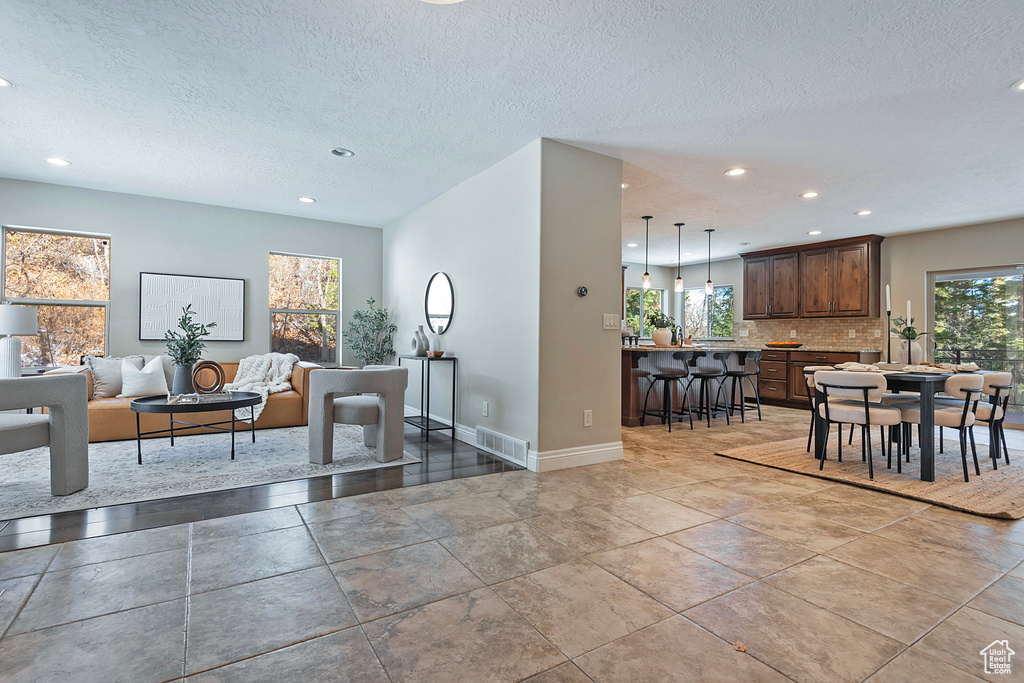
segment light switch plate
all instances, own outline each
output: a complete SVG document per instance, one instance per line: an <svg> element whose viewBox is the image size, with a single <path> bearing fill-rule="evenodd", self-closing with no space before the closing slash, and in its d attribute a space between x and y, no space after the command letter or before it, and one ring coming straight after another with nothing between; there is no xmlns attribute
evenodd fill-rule
<svg viewBox="0 0 1024 683"><path fill-rule="evenodd" d="M749 337L749 330L744 329L739 331L739 336L742 337Z"/></svg>
<svg viewBox="0 0 1024 683"><path fill-rule="evenodd" d="M856 338L856 330L854 329L850 329L849 332L849 338Z"/></svg>
<svg viewBox="0 0 1024 683"><path fill-rule="evenodd" d="M790 336L791 338L795 338L797 337L797 333L796 330L791 330L790 332Z"/></svg>
<svg viewBox="0 0 1024 683"><path fill-rule="evenodd" d="M880 338L881 336L881 330L877 330L877 328L874 332L874 337L876 338Z"/></svg>
<svg viewBox="0 0 1024 683"><path fill-rule="evenodd" d="M616 314L603 314L603 329L608 330L620 330L620 325L619 316Z"/></svg>
<svg viewBox="0 0 1024 683"><path fill-rule="evenodd" d="M483 417L487 417L489 413L489 404L487 401L483 401L482 404L482 415Z"/></svg>
<svg viewBox="0 0 1024 683"><path fill-rule="evenodd" d="M592 410L584 410L584 422L583 427L591 427L593 423L593 419Z"/></svg>

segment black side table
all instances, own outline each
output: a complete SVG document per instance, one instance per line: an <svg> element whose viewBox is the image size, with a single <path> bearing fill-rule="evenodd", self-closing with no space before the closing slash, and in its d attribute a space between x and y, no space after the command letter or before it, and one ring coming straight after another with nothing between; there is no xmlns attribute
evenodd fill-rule
<svg viewBox="0 0 1024 683"><path fill-rule="evenodd" d="M428 356L400 355L398 359L398 364L401 368L403 359L421 362L420 405L420 414L416 416L409 416L404 418L405 422L420 429L424 434L434 431L443 431L450 430L452 438L455 439L454 427L456 412L457 375L457 357L444 355L438 358L432 358ZM430 418L430 387L431 365L435 363L450 363L452 370L452 384L451 419L450 423Z"/></svg>

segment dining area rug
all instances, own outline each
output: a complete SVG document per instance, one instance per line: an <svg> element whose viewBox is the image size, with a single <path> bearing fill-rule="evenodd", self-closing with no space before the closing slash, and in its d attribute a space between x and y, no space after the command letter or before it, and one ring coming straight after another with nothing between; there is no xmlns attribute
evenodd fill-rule
<svg viewBox="0 0 1024 683"><path fill-rule="evenodd" d="M874 479L869 479L867 464L862 461L860 440L855 437L852 445L843 444L843 462L837 462L835 439L830 439L827 458L823 469L819 471L819 461L806 450L808 440L804 437L718 451L716 455L797 473L859 486L930 503L952 509L995 518L1024 519L1024 452L1010 448L1008 466L1000 456L999 469L993 471L987 444L977 444L981 474L976 476L971 455L968 449L969 482L964 482L959 443L948 439L944 440L944 453L936 453L934 483L920 480L920 452L916 444L910 448L911 461L902 465L902 475L896 472L894 447L892 470L886 469L886 456L882 454L880 437L876 437L872 444L874 459Z"/></svg>
<svg viewBox="0 0 1024 683"><path fill-rule="evenodd" d="M365 470L401 466L422 461L404 452L402 458L388 463L377 462L374 450L364 447L361 426L335 424L334 461L327 465L309 463L307 426L257 430L254 444L248 431L237 432L235 460L230 459L231 435L219 433L176 437L173 447L168 437L144 439L142 443L143 464L137 464L136 440L89 443L89 487L67 496L51 496L48 448L42 448L0 456L0 520L143 501Z"/></svg>

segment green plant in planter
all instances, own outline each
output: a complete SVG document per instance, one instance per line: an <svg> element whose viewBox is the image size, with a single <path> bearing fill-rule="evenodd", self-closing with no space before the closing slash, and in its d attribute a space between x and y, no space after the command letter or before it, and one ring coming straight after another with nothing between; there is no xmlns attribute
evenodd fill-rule
<svg viewBox="0 0 1024 683"><path fill-rule="evenodd" d="M648 326L655 329L662 328L671 328L675 326L675 321L669 316L658 310L649 312L646 316L646 322Z"/></svg>
<svg viewBox="0 0 1024 683"><path fill-rule="evenodd" d="M389 322L390 315L387 309L375 307L375 301L372 297L366 301L370 309L353 311L353 320L349 322L348 329L343 335L347 344L355 356L365 365L383 365L394 354L393 341L397 326Z"/></svg>
<svg viewBox="0 0 1024 683"><path fill-rule="evenodd" d="M200 324L195 322L193 318L196 314L190 304L182 309L182 314L178 322L178 328L182 331L168 330L165 333L168 353L177 365L193 365L200 360L205 344L200 340L210 334L210 329L216 327L216 323Z"/></svg>
<svg viewBox="0 0 1024 683"><path fill-rule="evenodd" d="M894 326L890 328L891 332L896 334L899 338L907 340L914 340L924 336L928 333L926 332L918 332L913 325L915 320L914 318L910 318L909 321L902 317L898 317L892 320Z"/></svg>

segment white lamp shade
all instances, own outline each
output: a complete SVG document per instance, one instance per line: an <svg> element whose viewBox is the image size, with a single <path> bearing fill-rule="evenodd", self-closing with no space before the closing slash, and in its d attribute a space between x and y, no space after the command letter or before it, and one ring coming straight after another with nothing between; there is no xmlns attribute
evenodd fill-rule
<svg viewBox="0 0 1024 683"><path fill-rule="evenodd" d="M7 335L38 335L38 329L37 308L30 306L18 306L6 304L0 306L0 334Z"/></svg>

